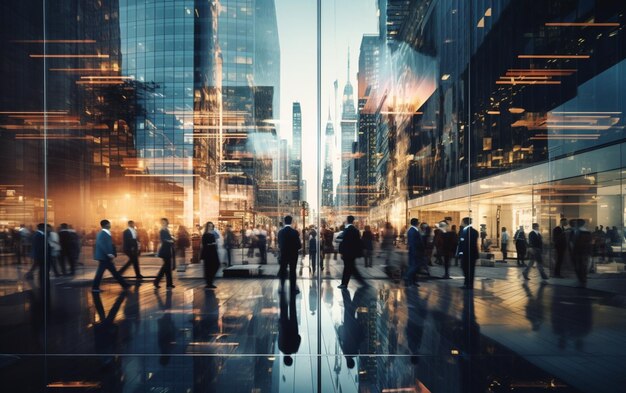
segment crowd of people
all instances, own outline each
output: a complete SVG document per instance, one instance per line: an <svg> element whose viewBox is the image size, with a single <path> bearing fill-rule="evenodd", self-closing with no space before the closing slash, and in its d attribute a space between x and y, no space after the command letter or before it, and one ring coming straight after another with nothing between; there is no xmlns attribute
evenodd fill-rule
<svg viewBox="0 0 626 393"><path fill-rule="evenodd" d="M296 267L300 255L309 254L308 262L311 273L315 274L319 263L320 272L327 271L340 254L344 268L339 288L346 289L352 276L361 284L367 285L356 264L362 258L364 268L372 268L377 250L383 268L390 277L404 280L405 285L418 286L417 278L420 274L430 276L430 266L441 265L444 271L441 279L450 279L451 265L460 266L465 277L464 286L469 289L473 288L475 266L482 253L488 254L491 250L483 235L485 228L481 225L480 232L474 228L470 217L463 218L458 229L449 219L444 219L432 227L413 217L408 228L398 231L388 222L376 231L368 225L358 228L354 216L347 216L344 226L332 227L323 221L319 229L313 225L298 230L291 216L286 216L278 226L255 225L242 228L238 237L229 224L222 235L211 221L190 234L184 226L179 226L173 236L167 217L160 220L161 226L158 231L141 229L131 220L119 236L112 236L110 221L102 219L99 231L80 233L64 222L56 229L50 225L38 224L36 231L23 225L9 234L18 264L24 264L27 256L32 257L32 263L25 277L32 280L36 269L40 269L43 283L52 271L57 276L75 275L83 244L93 238L93 259L99 262L93 282L93 290L98 292L103 274L108 270L123 287L129 286L122 275L132 266L137 282L143 281L139 259L141 253L151 249L163 263L152 284L158 289L164 277L168 289L174 288L172 273L176 266L176 256L186 257L187 250L191 248L193 256L190 261L203 263L207 290L215 288L215 276L221 266L233 266L233 248L248 249L247 258L257 257L259 264L268 264L267 252L273 252L280 265L281 288L288 277L292 288L297 291L295 283ZM553 277L562 278L562 266L567 263L573 267L580 284L585 285L588 273L596 270L592 256L599 256L600 261L612 254L615 243L621 247L623 236L616 227L606 228L599 226L592 232L587 229L585 220L561 218L559 225L551 230L552 253L546 253L546 249L539 224L534 223L528 234L521 225L511 237L505 227L501 228L499 249L505 263L510 253L509 244L514 243L517 266L524 268L522 275L525 280L530 280L530 273L535 264L542 279L547 280L550 276L550 268L544 265L544 256L548 254L553 262ZM128 258L118 271L113 263L119 245ZM399 263L395 251L406 244L408 259Z"/></svg>

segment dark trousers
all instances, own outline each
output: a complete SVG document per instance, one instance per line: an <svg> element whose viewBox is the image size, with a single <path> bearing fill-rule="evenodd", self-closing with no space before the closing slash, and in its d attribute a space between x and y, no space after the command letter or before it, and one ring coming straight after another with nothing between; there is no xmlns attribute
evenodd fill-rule
<svg viewBox="0 0 626 393"><path fill-rule="evenodd" d="M588 257L583 255L577 255L573 252L572 260L576 274L580 284L586 284L587 280L588 266Z"/></svg>
<svg viewBox="0 0 626 393"><path fill-rule="evenodd" d="M232 248L228 247L226 249L228 264L228 266L232 266Z"/></svg>
<svg viewBox="0 0 626 393"><path fill-rule="evenodd" d="M519 241L517 242L516 243L517 263L518 266L522 265L526 264L525 263L527 248L524 241Z"/></svg>
<svg viewBox="0 0 626 393"><path fill-rule="evenodd" d="M66 261L69 268L69 273L74 276L77 262L77 253L73 250L62 250L60 257L60 263L62 270L65 275L66 271Z"/></svg>
<svg viewBox="0 0 626 393"><path fill-rule="evenodd" d="M473 288L475 272L476 260L472 259L461 258L461 267L463 271L464 275L464 285L468 288Z"/></svg>
<svg viewBox="0 0 626 393"><path fill-rule="evenodd" d="M561 270L565 257L565 253L566 249L564 248L556 248L556 258L554 270L554 275L558 276L561 275Z"/></svg>
<svg viewBox="0 0 626 393"><path fill-rule="evenodd" d="M347 286L352 276L358 281L363 284L365 281L358 270L356 266L356 258L348 258L342 257L344 262L344 266L341 284Z"/></svg>
<svg viewBox="0 0 626 393"><path fill-rule="evenodd" d="M373 250L370 250L366 249L363 251L364 257L365 268L366 267L372 267L372 260Z"/></svg>
<svg viewBox="0 0 626 393"><path fill-rule="evenodd" d="M217 261L204 261L204 275L205 281L207 286L213 285L214 280L217 272L219 268L219 262Z"/></svg>
<svg viewBox="0 0 626 393"><path fill-rule="evenodd" d="M165 258L161 258L163 259L163 263L154 282L157 286L160 281L165 274L166 280L166 284L169 288L169 286L173 286L172 271L171 257L167 257Z"/></svg>
<svg viewBox="0 0 626 393"><path fill-rule="evenodd" d="M119 284L125 287L128 285L126 282L116 269L112 261L110 260L99 260L99 263L93 283L93 289L99 289L102 278L105 270L109 270L113 277L117 280Z"/></svg>
<svg viewBox="0 0 626 393"><path fill-rule="evenodd" d="M122 267L119 271L120 274L123 274L132 264L135 274L136 278L141 276L139 266L138 256L136 252L134 253L127 253L128 258L129 258L127 262Z"/></svg>
<svg viewBox="0 0 626 393"><path fill-rule="evenodd" d="M419 268L421 264L420 257L415 257L409 256L408 267L404 277L405 283L408 285L412 285L416 280L416 275L418 272Z"/></svg>
<svg viewBox="0 0 626 393"><path fill-rule="evenodd" d="M312 268L312 272L315 273L316 269L316 260L317 256L316 252L310 252L309 255L310 261ZM322 263L322 270L323 268L323 261Z"/></svg>
<svg viewBox="0 0 626 393"><path fill-rule="evenodd" d="M284 287L284 283L287 277L287 269L289 269L289 273L290 290L295 292L296 286L296 273L297 258L291 258L287 260L287 258L281 258L279 274L281 286L282 289Z"/></svg>
<svg viewBox="0 0 626 393"><path fill-rule="evenodd" d="M508 245L505 243L501 243L501 249L503 256L503 260L506 260L507 258Z"/></svg>
<svg viewBox="0 0 626 393"><path fill-rule="evenodd" d="M260 262L260 264L267 264L267 255L266 244L259 244Z"/></svg>
<svg viewBox="0 0 626 393"><path fill-rule="evenodd" d="M449 276L450 260L451 257L448 255L444 255L443 257L444 271L445 269L444 276L444 277L448 277Z"/></svg>

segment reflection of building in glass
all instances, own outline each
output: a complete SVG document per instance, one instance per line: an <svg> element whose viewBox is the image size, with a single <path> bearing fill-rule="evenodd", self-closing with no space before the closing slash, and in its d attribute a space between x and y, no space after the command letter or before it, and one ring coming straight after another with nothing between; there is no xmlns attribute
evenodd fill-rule
<svg viewBox="0 0 626 393"><path fill-rule="evenodd" d="M322 194L321 207L330 207L334 206L333 199L334 190L333 183L333 176L332 157L334 142L334 130L333 123L331 119L330 110L329 111L328 120L326 125L325 134L325 146L324 169L322 183Z"/></svg>
<svg viewBox="0 0 626 393"><path fill-rule="evenodd" d="M244 215L246 223L256 220L256 213L273 218L280 216L278 195L280 182L274 177L278 163L272 158L277 156L278 141L276 127L273 120L279 118L280 62L280 52L274 0L227 0L220 2L219 27L217 37L222 59L222 99L223 104L222 131L225 137L220 171L222 189L232 183L240 183L243 176L254 187L253 204L246 207L246 211L239 213ZM227 217L227 212L223 211L221 215ZM220 210L229 210L222 206Z"/></svg>
<svg viewBox="0 0 626 393"><path fill-rule="evenodd" d="M292 199L297 201L306 199L306 195L302 191L301 187L302 177L302 117L301 106L299 102L294 102L292 112L292 133L293 137L290 167L290 186L295 187L292 194Z"/></svg>
<svg viewBox="0 0 626 393"><path fill-rule="evenodd" d="M355 187L355 209L359 218L365 219L369 214L369 207L375 202L376 166L377 162L376 149L376 117L372 110L364 110L369 98L379 90L379 75L381 64L382 45L378 35L364 35L361 42L359 57L358 82L358 128L356 164L357 168Z"/></svg>
<svg viewBox="0 0 626 393"><path fill-rule="evenodd" d="M341 135L341 173L339 183L337 187L337 208L341 213L339 215L354 214L355 197L354 190L354 179L353 156L354 158L353 143L355 142L356 128L356 112L353 87L350 81L350 65L348 56L347 73L347 80L343 92L342 100Z"/></svg>
<svg viewBox="0 0 626 393"><path fill-rule="evenodd" d="M122 75L152 88L139 99L143 111L136 114L134 121L136 130L135 141L138 153L137 165L127 168L133 171L129 176L155 178L155 184L165 181L172 186L159 190L153 188L144 191L157 207L153 221L161 215L170 217L175 223L189 225L217 217L216 142L216 129L219 107L216 44L214 38L216 27L216 7L207 4L196 7L193 1L172 3L159 1L147 4L124 1L119 10L121 31Z"/></svg>
<svg viewBox="0 0 626 393"><path fill-rule="evenodd" d="M547 7L528 7L524 1L510 1L483 7L480 2L433 3L426 8L427 2L412 2L397 34L393 49L385 54L378 92L370 93L366 106L377 116L378 187L381 194L369 218L380 223L388 218L401 227L410 214L432 224L449 216L457 225L461 216L470 214L487 228L488 239L497 245L501 227L513 228L538 222L546 233L558 223L560 217L582 217L592 226L623 226L624 193L620 186L624 157L620 152L624 143L624 58L626 54L623 48L624 3L592 2L588 4L557 2Z"/></svg>

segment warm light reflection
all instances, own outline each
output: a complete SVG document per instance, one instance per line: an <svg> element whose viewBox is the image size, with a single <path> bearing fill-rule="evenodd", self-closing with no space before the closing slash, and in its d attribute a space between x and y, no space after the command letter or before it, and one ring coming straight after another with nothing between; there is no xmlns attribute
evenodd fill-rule
<svg viewBox="0 0 626 393"><path fill-rule="evenodd" d="M109 54L30 54L29 57L34 58L109 58Z"/></svg>
<svg viewBox="0 0 626 393"><path fill-rule="evenodd" d="M544 26L553 27L619 27L620 25L619 23L609 22L546 22Z"/></svg>
<svg viewBox="0 0 626 393"><path fill-rule="evenodd" d="M591 57L588 55L518 55L519 60L520 59L588 59Z"/></svg>

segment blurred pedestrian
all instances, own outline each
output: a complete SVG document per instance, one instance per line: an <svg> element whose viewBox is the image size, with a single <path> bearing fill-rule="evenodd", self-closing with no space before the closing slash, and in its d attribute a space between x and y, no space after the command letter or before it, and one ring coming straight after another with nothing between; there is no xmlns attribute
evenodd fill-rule
<svg viewBox="0 0 626 393"><path fill-rule="evenodd" d="M362 237L363 249L364 264L366 268L372 267L373 245L374 236L369 225L365 225Z"/></svg>
<svg viewBox="0 0 626 393"><path fill-rule="evenodd" d="M205 289L215 289L214 280L220 265L220 262L218 253L217 240L214 233L214 224L211 222L207 222L204 227L204 231L201 242L201 258L203 262L204 270L204 276L206 284Z"/></svg>
<svg viewBox="0 0 626 393"><path fill-rule="evenodd" d="M526 235L524 231L524 226L520 225L514 236L514 240L516 249L517 259L517 266L527 267L526 266L525 262L527 250L527 242Z"/></svg>
<svg viewBox="0 0 626 393"><path fill-rule="evenodd" d="M105 219L100 222L101 230L97 235L96 242L94 248L94 258L99 262L94 279L92 287L93 292L100 292L100 284L105 270L109 270L112 275L124 289L128 288L129 286L124 279L115 268L113 261L117 255L110 230L111 228L111 222Z"/></svg>
<svg viewBox="0 0 626 393"><path fill-rule="evenodd" d="M548 277L544 270L542 252L543 254L543 240L540 232L538 223L532 223L532 230L529 234L530 259L528 265L524 271L523 274L525 280L529 280L529 272L535 262L543 280L547 280Z"/></svg>
<svg viewBox="0 0 626 393"><path fill-rule="evenodd" d="M363 248L359 231L354 225L354 216L347 216L347 223L344 230L342 232L343 235L338 250L342 257L344 264L342 279L341 284L337 287L343 290L347 288L351 276L354 276L361 285L367 285L356 266L356 259L363 255Z"/></svg>
<svg viewBox="0 0 626 393"><path fill-rule="evenodd" d="M165 274L166 279L166 286L168 290L174 288L172 274L172 259L175 254L173 245L174 245L175 240L171 235L168 228L169 222L167 218L161 218L161 228L159 232L160 244L157 255L159 257L164 261L153 283L156 288L160 288L159 283Z"/></svg>
<svg viewBox="0 0 626 393"><path fill-rule="evenodd" d="M478 243L479 235L478 231L472 227L472 220L470 217L466 217L461 221L464 227L459 238L457 255L459 255L465 279L463 289L473 289L474 281L476 260L478 259L479 255Z"/></svg>

